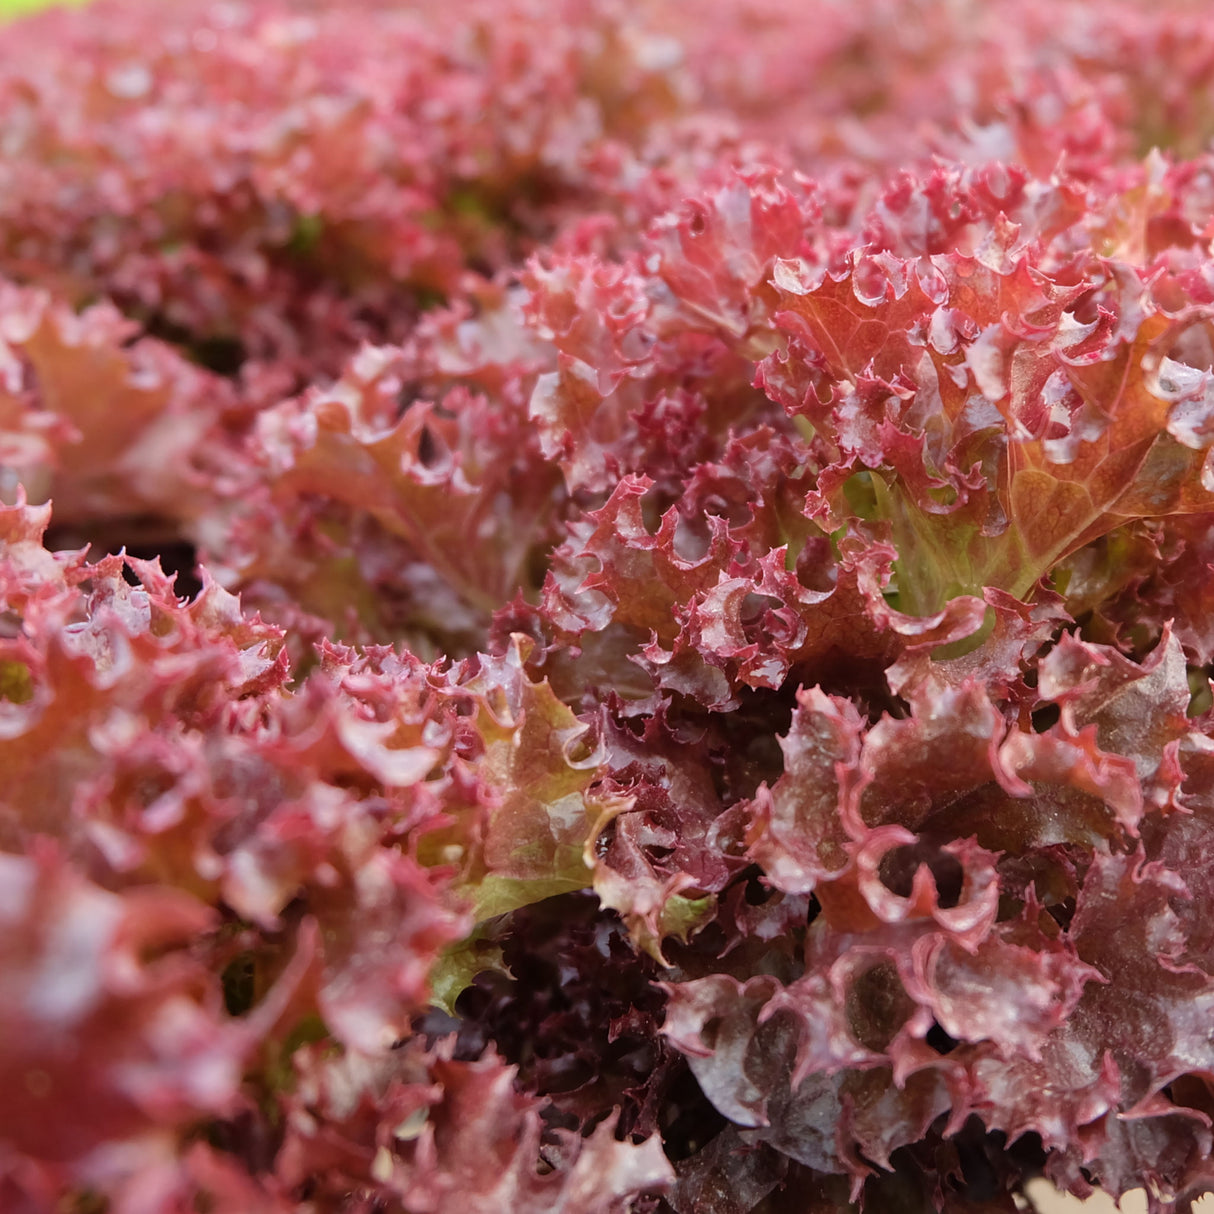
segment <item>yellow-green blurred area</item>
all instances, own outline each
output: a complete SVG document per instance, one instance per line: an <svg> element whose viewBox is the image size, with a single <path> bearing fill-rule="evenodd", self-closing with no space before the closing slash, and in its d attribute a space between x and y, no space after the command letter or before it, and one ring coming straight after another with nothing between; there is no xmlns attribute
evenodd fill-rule
<svg viewBox="0 0 1214 1214"><path fill-rule="evenodd" d="M7 17L20 15L55 6L72 5L78 5L84 0L0 0L0 19Z"/></svg>

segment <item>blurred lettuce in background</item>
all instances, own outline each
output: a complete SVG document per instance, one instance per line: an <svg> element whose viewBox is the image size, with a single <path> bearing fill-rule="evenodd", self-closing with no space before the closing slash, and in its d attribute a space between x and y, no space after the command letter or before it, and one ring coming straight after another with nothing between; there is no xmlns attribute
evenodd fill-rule
<svg viewBox="0 0 1214 1214"><path fill-rule="evenodd" d="M0 18L25 14L56 5L77 5L84 2L84 0L0 0Z"/></svg>

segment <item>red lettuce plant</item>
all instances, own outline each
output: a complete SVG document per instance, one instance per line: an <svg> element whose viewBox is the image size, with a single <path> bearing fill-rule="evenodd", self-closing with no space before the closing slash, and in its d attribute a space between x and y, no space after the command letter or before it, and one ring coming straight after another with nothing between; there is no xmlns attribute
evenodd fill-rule
<svg viewBox="0 0 1214 1214"><path fill-rule="evenodd" d="M827 3L460 0L437 7L304 0L104 0L5 28L0 84L0 772L0 1209L89 1213L841 1214L848 1210L1013 1211L1036 1175L1078 1194L1146 1187L1152 1209L1183 1208L1214 1186L1214 628L1214 95L1214 22L1202 5L1026 0Z"/></svg>

